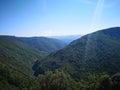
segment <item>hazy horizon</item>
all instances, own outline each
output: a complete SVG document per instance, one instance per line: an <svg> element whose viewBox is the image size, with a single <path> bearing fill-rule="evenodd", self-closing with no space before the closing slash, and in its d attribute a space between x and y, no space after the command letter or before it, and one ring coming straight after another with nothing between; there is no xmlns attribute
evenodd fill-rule
<svg viewBox="0 0 120 90"><path fill-rule="evenodd" d="M119 27L120 25L120 1L118 0L71 0L0 0L0 35L9 35L23 37L45 36L57 36L76 35L83 35L94 32L95 31L112 27Z"/></svg>

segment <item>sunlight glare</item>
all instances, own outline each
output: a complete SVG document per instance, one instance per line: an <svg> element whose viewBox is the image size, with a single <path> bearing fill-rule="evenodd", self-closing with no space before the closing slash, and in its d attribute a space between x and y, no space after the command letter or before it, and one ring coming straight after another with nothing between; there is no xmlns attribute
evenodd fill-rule
<svg viewBox="0 0 120 90"><path fill-rule="evenodd" d="M90 27L90 30L96 30L99 25L98 25L100 21L100 18L102 14L104 2L104 0L98 0L98 2L93 16L93 20ZM95 35L95 37L91 36L93 35L88 35L86 43L85 50L84 60L88 59L87 58L87 55L90 55L92 53L96 54L95 50L94 49L94 45L93 48L89 48L91 47L91 43L92 45L93 43L91 39L95 38L96 40L98 35ZM95 42L94 44L96 44ZM92 52L91 53L91 51L92 51Z"/></svg>

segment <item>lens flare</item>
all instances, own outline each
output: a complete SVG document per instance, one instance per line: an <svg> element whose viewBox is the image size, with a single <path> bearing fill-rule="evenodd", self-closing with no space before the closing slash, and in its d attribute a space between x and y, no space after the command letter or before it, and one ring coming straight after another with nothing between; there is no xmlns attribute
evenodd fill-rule
<svg viewBox="0 0 120 90"><path fill-rule="evenodd" d="M90 28L91 30L95 29L96 30L99 25L102 14L103 9L104 5L104 0L98 0L98 2L95 10L94 13L92 21Z"/></svg>
<svg viewBox="0 0 120 90"><path fill-rule="evenodd" d="M99 24L102 13L104 4L104 0L98 0L98 2L96 6L96 9L95 9L92 21L90 28L90 30L96 30L99 25L97 24ZM96 41L98 36L96 32L96 35L92 36L93 35L88 35L86 43L85 50L84 60L85 60L89 59L87 57L88 54L89 56L92 52L93 55L96 55L96 50L95 52L94 47L95 46L92 45L96 44L98 44L92 40L95 39ZM92 46L93 46L92 48L91 46ZM91 56L91 58L92 58L92 57Z"/></svg>

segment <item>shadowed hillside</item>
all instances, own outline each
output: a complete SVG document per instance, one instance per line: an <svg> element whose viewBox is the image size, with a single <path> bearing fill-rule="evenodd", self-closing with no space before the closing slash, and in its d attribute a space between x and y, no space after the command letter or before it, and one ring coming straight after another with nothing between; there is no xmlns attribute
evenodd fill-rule
<svg viewBox="0 0 120 90"><path fill-rule="evenodd" d="M11 37L14 39L28 45L29 46L37 49L41 51L43 51L47 53L51 53L52 52L60 49L66 46L66 43L60 40L52 38L42 37L27 37L29 38L21 37Z"/></svg>
<svg viewBox="0 0 120 90"><path fill-rule="evenodd" d="M47 54L51 52L59 49L65 46L65 44L63 42L56 39L52 39L43 37L37 38L38 37L31 38L27 38L8 36L0 36L0 62L12 65L22 71L26 73L32 73L32 66L35 61L42 58L47 55Z"/></svg>
<svg viewBox="0 0 120 90"><path fill-rule="evenodd" d="M72 77L76 79L81 78L87 73L90 72L98 73L103 72L107 72L111 74L113 74L117 72L120 72L120 28L118 27L114 28L111 28L95 32L84 36L79 39L76 40L71 43L66 47L54 53L52 53L47 57L41 61L37 61L34 66L33 68L35 71L35 75L37 75L40 73L44 73L44 71L51 70L53 71L58 70L62 70L65 72L69 73Z"/></svg>

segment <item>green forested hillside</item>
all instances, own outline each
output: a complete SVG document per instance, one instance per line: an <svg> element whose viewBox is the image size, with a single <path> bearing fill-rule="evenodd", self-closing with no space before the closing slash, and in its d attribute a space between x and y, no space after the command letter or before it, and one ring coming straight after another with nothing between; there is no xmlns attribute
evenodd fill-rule
<svg viewBox="0 0 120 90"><path fill-rule="evenodd" d="M35 75L38 75L39 73L43 73L48 70L53 70L51 71L59 70L63 70L63 71L68 73L75 79L81 78L85 76L88 73L95 72L93 73L107 72L111 74L113 74L117 72L120 72L120 28L118 27L114 27L116 28L111 28L92 33L84 36L74 41L66 47L56 52L52 53L47 57L44 59L40 61L37 61L33 67L33 68L35 71Z"/></svg>
<svg viewBox="0 0 120 90"><path fill-rule="evenodd" d="M41 51L43 51L47 53L51 53L52 52L60 49L66 46L67 44L64 42L60 40L52 38L42 37L27 37L29 38L21 37L11 37L16 40L24 43L25 44L29 45L29 46L37 49Z"/></svg>
<svg viewBox="0 0 120 90"><path fill-rule="evenodd" d="M6 36L0 36L0 62L10 64L27 73L30 72L32 72L32 66L34 62L38 59L40 59L49 53L59 49L65 46L66 44L63 42L59 40L55 39L48 38L42 37L34 37L28 38L22 37Z"/></svg>
<svg viewBox="0 0 120 90"><path fill-rule="evenodd" d="M32 73L32 68L31 68L33 64L36 60L41 58L46 55L45 53L38 50L34 48L28 46L22 43L12 39L11 37L4 36L0 36L0 62L5 64L9 64L12 65L21 71L25 72L26 73Z"/></svg>
<svg viewBox="0 0 120 90"><path fill-rule="evenodd" d="M37 79L36 79L32 76L27 75L20 71L14 67L8 64L4 64L0 62L0 90L35 90L35 88L36 88L38 84Z"/></svg>
<svg viewBox="0 0 120 90"><path fill-rule="evenodd" d="M54 41L54 38L52 43L51 41L50 43L49 39L48 39L41 38L42 39L40 40L38 40L40 44L41 42L43 46L43 50L41 51L39 48L39 44L38 46L36 39L34 42L34 37L32 41L28 38L20 38L11 36L0 36L0 90L36 90L40 89L38 79L33 76L33 73L32 66L35 61L44 57L50 52L55 50L56 49L60 48L60 44L59 40ZM48 52L47 49L45 52L45 47L48 48L50 48L51 51ZM31 43L33 42L34 43L33 46L31 44L27 43L27 41ZM53 48L51 47L57 46L58 42L59 43L58 47ZM48 46L50 45L47 43L54 44L52 45L54 46ZM48 42L43 44L41 40L43 39L43 42ZM37 45L37 47L33 47L36 45ZM22 41L21 41L22 39L24 40ZM22 42L24 41L25 39L25 42ZM57 45L53 45L55 44ZM41 46L40 48L42 48ZM46 47L47 46L49 47Z"/></svg>
<svg viewBox="0 0 120 90"><path fill-rule="evenodd" d="M10 66L7 64L0 63L0 90L120 90L120 74L118 73L112 76L110 76L107 74L92 74L90 73L84 77L87 77L84 79L80 79L79 81L75 81L75 80L71 78L69 74L62 72L64 71L57 71L53 72L49 71L44 73L46 74L41 74L37 77L27 75L20 71L16 69L12 66Z"/></svg>
<svg viewBox="0 0 120 90"><path fill-rule="evenodd" d="M109 29L108 29L97 32L84 36L80 39L74 41L66 47L60 50L53 53L52 53L44 59L42 58L46 56L46 51L41 51L36 47L32 46L32 45L20 40L21 38L19 39L15 37L7 36L0 36L0 90L120 90L120 73L116 73L120 71L120 60L119 62L120 54L120 35L119 37L120 32L120 28L111 28ZM35 75L37 75L37 77L32 76L32 67L35 71ZM35 63L33 67L32 66L35 61Z"/></svg>

